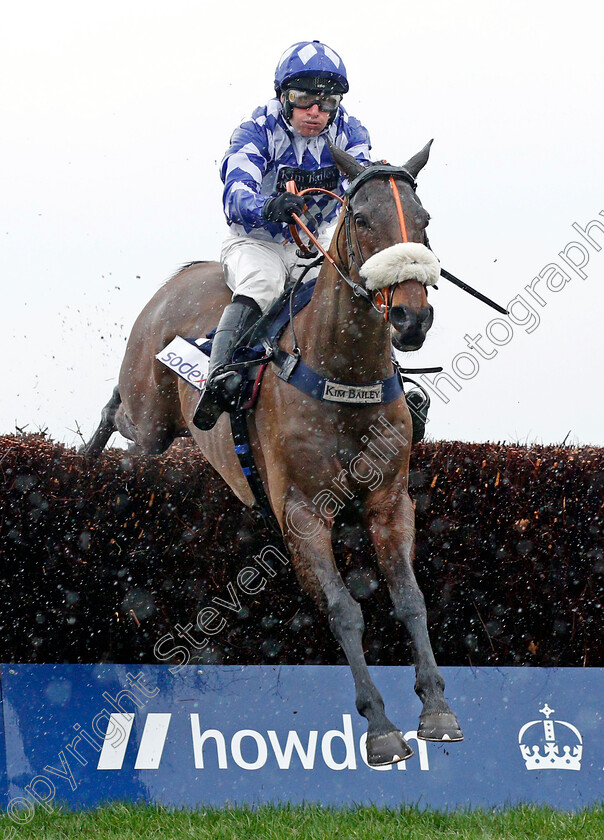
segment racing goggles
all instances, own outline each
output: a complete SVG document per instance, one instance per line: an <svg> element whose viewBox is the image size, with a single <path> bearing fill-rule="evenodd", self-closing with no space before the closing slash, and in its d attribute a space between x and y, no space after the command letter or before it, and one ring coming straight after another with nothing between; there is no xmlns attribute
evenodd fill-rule
<svg viewBox="0 0 604 840"><path fill-rule="evenodd" d="M295 107L303 109L307 109L317 104L320 110L326 112L333 112L338 108L342 98L342 94L326 93L318 91L309 91L294 89L288 89L286 93L288 102L291 107Z"/></svg>

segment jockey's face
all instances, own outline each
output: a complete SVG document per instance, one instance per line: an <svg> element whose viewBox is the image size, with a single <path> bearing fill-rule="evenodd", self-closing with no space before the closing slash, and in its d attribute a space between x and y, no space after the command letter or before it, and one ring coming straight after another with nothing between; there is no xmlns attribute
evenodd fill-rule
<svg viewBox="0 0 604 840"><path fill-rule="evenodd" d="M290 119L290 123L293 129L299 134L304 137L314 137L321 133L325 128L330 117L330 112L321 111L317 103L308 108L303 108L293 107Z"/></svg>

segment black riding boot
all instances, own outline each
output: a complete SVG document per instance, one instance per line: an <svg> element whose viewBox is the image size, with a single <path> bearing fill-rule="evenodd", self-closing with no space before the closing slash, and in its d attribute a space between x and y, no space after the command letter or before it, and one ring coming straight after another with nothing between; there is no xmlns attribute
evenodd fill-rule
<svg viewBox="0 0 604 840"><path fill-rule="evenodd" d="M423 390L413 390L405 395L408 407L411 414L412 424L412 446L424 439L428 411L430 404L430 400L428 394Z"/></svg>
<svg viewBox="0 0 604 840"><path fill-rule="evenodd" d="M235 371L221 373L221 369L230 362L233 351L244 334L260 316L261 310L254 300L245 296L236 296L232 303L228 304L224 310L217 328L213 341L209 364L209 369L207 381L196 408L193 420L194 425L201 430L211 430L222 413L233 408L233 400L241 383L241 374Z"/></svg>

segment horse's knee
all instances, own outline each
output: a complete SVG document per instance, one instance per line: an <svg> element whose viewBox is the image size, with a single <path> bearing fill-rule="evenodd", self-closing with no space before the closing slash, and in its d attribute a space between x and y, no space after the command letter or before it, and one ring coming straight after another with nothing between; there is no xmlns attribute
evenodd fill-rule
<svg viewBox="0 0 604 840"><path fill-rule="evenodd" d="M160 422L147 421L138 425L134 424L121 405L116 413L115 421L118 431L126 438L135 444L137 453L148 455L161 455L167 450L174 440L175 434Z"/></svg>
<svg viewBox="0 0 604 840"><path fill-rule="evenodd" d="M101 422L99 428L101 430L111 430L111 433L116 430L115 421L116 413L121 403L121 398L118 387L116 386L113 391L111 398L103 408L101 412Z"/></svg>
<svg viewBox="0 0 604 840"><path fill-rule="evenodd" d="M112 396L101 412L101 420L99 425L92 437L80 450L82 454L89 458L96 459L105 447L111 436L117 429L115 422L115 416L121 402L121 398L118 387L115 387Z"/></svg>
<svg viewBox="0 0 604 840"><path fill-rule="evenodd" d="M398 593L393 594L393 599L396 620L405 624L416 619L425 620L427 614L424 596L416 582L412 585L408 585L400 589Z"/></svg>
<svg viewBox="0 0 604 840"><path fill-rule="evenodd" d="M120 404L117 408L114 417L114 423L117 430L123 437L135 443L138 443L136 436L136 428L125 411L123 404Z"/></svg>
<svg viewBox="0 0 604 840"><path fill-rule="evenodd" d="M150 454L159 455L166 451L172 444L176 436L175 431L171 424L166 424L163 418L159 418L150 424L142 444Z"/></svg>
<svg viewBox="0 0 604 840"><path fill-rule="evenodd" d="M341 642L343 638L349 638L354 635L363 635L365 629L365 625L361 607L352 597L349 593L343 591L334 599L330 600L328 607L328 617L331 629L335 637Z"/></svg>
<svg viewBox="0 0 604 840"><path fill-rule="evenodd" d="M155 437L146 442L139 444L146 455L161 455L170 447L174 439L173 435L162 437L161 438Z"/></svg>
<svg viewBox="0 0 604 840"><path fill-rule="evenodd" d="M107 404L103 408L101 413L102 421L114 425L116 412L121 404L121 397L118 385L114 389L111 397Z"/></svg>

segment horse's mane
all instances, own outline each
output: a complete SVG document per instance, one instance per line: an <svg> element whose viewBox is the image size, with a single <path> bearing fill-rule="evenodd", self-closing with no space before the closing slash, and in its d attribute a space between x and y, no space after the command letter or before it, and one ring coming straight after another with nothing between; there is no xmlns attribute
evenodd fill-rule
<svg viewBox="0 0 604 840"><path fill-rule="evenodd" d="M170 275L167 279L162 285L163 286L169 282L182 271L191 267L208 263L211 261L205 260L197 260L183 264Z"/></svg>

